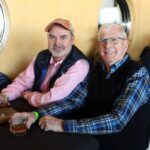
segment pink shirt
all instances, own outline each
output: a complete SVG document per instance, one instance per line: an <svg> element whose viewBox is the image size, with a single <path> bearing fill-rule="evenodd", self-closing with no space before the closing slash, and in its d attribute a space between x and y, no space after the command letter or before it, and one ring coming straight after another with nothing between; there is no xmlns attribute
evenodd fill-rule
<svg viewBox="0 0 150 150"><path fill-rule="evenodd" d="M51 58L49 67L44 81L42 85L41 84L41 89L42 93L40 92L31 92L32 87L34 83L34 79L35 77L34 72L34 68L35 58L34 58L31 63L27 66L27 68L16 77L12 84L11 84L1 92L9 98L9 100L13 100L21 96L23 96L30 104L31 105L35 107L39 107L62 99L69 95L74 88L85 78L89 70L89 65L87 61L83 59L78 60L68 71L56 80L54 86L50 89L48 91L48 86L52 78L55 74L61 65L63 61L64 60L55 63L53 59L54 58Z"/></svg>

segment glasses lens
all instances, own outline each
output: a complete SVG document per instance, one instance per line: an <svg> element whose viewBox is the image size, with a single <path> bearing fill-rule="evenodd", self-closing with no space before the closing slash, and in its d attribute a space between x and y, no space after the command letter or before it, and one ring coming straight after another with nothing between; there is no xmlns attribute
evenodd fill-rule
<svg viewBox="0 0 150 150"><path fill-rule="evenodd" d="M117 44L119 40L126 40L120 37L113 37L115 38L102 39L99 40L100 43L105 44L103 43L108 43L108 42L112 44Z"/></svg>

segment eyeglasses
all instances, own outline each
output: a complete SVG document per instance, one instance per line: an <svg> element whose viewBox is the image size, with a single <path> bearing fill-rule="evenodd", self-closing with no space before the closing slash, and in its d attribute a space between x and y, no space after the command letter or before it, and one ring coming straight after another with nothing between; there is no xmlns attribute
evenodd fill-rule
<svg viewBox="0 0 150 150"><path fill-rule="evenodd" d="M101 43L104 44L104 43L108 43L108 42L112 44L117 44L118 42L118 40L127 40L121 37L113 37L111 38L105 39L105 38L97 40Z"/></svg>

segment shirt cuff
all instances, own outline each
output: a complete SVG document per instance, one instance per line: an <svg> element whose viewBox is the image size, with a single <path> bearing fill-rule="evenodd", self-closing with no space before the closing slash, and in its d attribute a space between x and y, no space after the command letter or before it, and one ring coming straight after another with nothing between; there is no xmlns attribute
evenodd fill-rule
<svg viewBox="0 0 150 150"><path fill-rule="evenodd" d="M64 120L64 132L72 132L77 133L77 129L76 120Z"/></svg>

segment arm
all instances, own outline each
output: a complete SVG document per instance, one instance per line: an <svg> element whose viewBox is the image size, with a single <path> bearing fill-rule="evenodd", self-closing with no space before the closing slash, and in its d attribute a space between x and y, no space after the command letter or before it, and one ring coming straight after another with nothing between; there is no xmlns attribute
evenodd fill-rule
<svg viewBox="0 0 150 150"><path fill-rule="evenodd" d="M69 95L80 82L82 82L88 73L89 69L89 64L86 60L82 59L80 60L78 60L69 70L56 80L54 85L49 91L45 93L35 92L27 92L24 94L24 98L27 99L31 106L38 107L43 106L50 103L55 102L59 100L63 99Z"/></svg>
<svg viewBox="0 0 150 150"><path fill-rule="evenodd" d="M3 95L7 96L8 100L12 100L17 98L21 96L21 95L24 90L31 89L33 85L34 79L34 67L33 69L35 59L35 57L30 64L29 64L25 70L18 75L12 83L13 84L8 85L7 88L3 89L1 93Z"/></svg>
<svg viewBox="0 0 150 150"><path fill-rule="evenodd" d="M56 125L54 129L52 124L56 124L57 121L57 129L62 129L59 131L70 132L78 133L91 134L108 134L117 132L121 131L131 118L133 115L139 108L141 106L148 101L149 89L149 76L147 72L144 68L142 68L135 73L127 80L126 81L124 88L120 94L117 98L113 106L111 113L100 116L94 118L77 120L69 120L63 121L60 119L54 118L50 116L44 117L41 118L39 122L40 126L46 130L51 130L55 131ZM49 124L49 120L53 120L50 122Z"/></svg>
<svg viewBox="0 0 150 150"><path fill-rule="evenodd" d="M72 92L65 98L57 102L52 103L51 105L45 108L41 109L38 110L38 111L40 115L41 116L48 115L52 115L56 117L60 117L64 115L64 114L68 114L72 112L74 110L76 110L82 107L85 103L85 99L87 95L87 76L82 83L78 84Z"/></svg>
<svg viewBox="0 0 150 150"><path fill-rule="evenodd" d="M71 132L85 133L92 134L108 134L117 132L121 131L131 118L136 111L145 103L148 101L149 83L149 77L148 72L144 69L146 68L142 68L135 73L127 80L126 81L125 85L120 94L117 98L113 106L111 113L109 114L104 115L89 119L79 120L69 120L64 122L64 131Z"/></svg>
<svg viewBox="0 0 150 150"><path fill-rule="evenodd" d="M40 109L35 112L29 112L31 113L26 112L22 113L17 113L17 115L13 115L12 123L13 122L19 118L19 117L24 118L26 116L28 116L27 122L27 126L29 129L31 125L36 121L38 117L34 117L33 113L34 114L36 113L37 116L51 115L55 116L56 117L60 117L66 114L68 114L72 112L73 110L77 110L82 107L85 103L85 98L87 95L87 76L82 83L81 83L75 88L71 94L64 99L61 100L57 102L52 103L50 106L42 109Z"/></svg>

